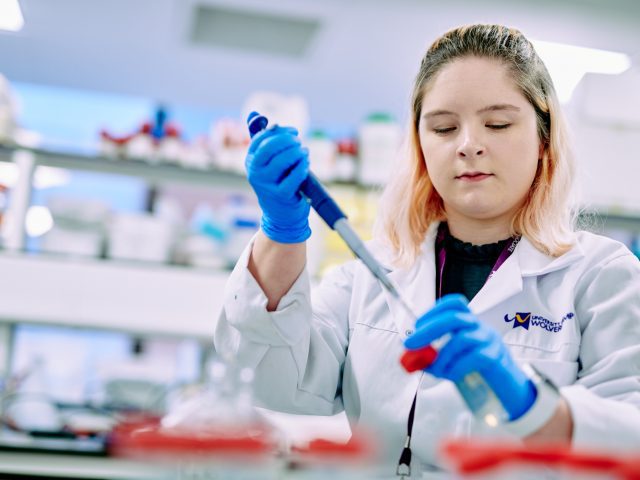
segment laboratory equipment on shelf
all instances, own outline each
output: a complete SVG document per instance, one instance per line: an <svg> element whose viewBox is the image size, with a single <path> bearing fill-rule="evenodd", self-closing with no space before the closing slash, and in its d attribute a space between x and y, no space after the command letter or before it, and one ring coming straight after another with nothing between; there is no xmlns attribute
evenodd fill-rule
<svg viewBox="0 0 640 480"><path fill-rule="evenodd" d="M385 185L391 175L394 163L401 145L402 137L402 130L399 124L394 120L390 114L382 112L377 112L368 116L358 129L359 162L357 176L360 183L366 185Z"/></svg>
<svg viewBox="0 0 640 480"><path fill-rule="evenodd" d="M388 277L384 268L371 254L362 240L350 225L346 216L311 171L308 176L300 186L299 191L302 196L307 199L311 206L327 224L331 229L335 230L348 246L355 256L360 259L374 276L389 293L403 310L415 319L420 318L408 304L392 281ZM508 421L509 416L502 404L488 384L479 373L475 372L466 376L455 384L468 406L475 416L492 426ZM249 132L251 137L266 129L268 124L268 119L256 112L251 112L247 120ZM436 353L435 349L428 354L435 358Z"/></svg>

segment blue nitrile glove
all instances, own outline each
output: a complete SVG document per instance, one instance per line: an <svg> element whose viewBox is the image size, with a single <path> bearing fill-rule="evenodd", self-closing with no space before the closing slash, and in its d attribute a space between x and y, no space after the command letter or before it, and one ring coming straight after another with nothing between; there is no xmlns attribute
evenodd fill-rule
<svg viewBox="0 0 640 480"><path fill-rule="evenodd" d="M440 350L435 360L425 371L437 377L457 382L472 372L478 372L492 389L508 413L511 420L515 420L528 411L535 401L536 389L533 383L513 360L500 335L493 329L479 321L475 315L469 310L466 298L462 295L454 294L442 297L431 310L417 320L415 332L405 340L405 348L416 349L424 347L446 334L450 335L450 339Z"/></svg>
<svg viewBox="0 0 640 480"><path fill-rule="evenodd" d="M301 183L308 177L309 169L308 150L301 146L296 128L275 126L256 134L250 145L245 161L248 180L256 193L262 212L261 228L269 239L282 243L296 243L305 241L311 234L308 220L310 205L298 192Z"/></svg>

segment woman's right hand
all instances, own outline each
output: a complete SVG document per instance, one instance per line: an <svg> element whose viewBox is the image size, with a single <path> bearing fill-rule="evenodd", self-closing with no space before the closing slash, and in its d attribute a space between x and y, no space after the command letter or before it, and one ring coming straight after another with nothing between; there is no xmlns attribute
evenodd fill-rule
<svg viewBox="0 0 640 480"><path fill-rule="evenodd" d="M298 192L300 185L307 177L309 173L308 149L301 146L297 129L290 127L281 127L276 125L258 133L252 140L245 161L248 180L256 194L263 213L261 223L262 230L269 239L281 243L295 243L304 242L311 234L308 220L310 205Z"/></svg>

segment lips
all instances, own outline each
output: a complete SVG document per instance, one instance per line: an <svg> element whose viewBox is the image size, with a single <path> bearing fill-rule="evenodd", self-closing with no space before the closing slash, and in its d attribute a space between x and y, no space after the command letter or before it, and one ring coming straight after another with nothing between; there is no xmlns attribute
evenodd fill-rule
<svg viewBox="0 0 640 480"><path fill-rule="evenodd" d="M494 175L488 173L482 172L466 172L456 177L455 178L459 180L466 181L473 181L471 182L479 181L483 180L492 176Z"/></svg>

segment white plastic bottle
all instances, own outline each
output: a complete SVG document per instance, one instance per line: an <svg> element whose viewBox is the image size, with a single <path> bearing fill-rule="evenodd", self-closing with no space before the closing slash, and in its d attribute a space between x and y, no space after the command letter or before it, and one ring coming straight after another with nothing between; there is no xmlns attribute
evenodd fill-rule
<svg viewBox="0 0 640 480"><path fill-rule="evenodd" d="M388 181L400 147L402 134L401 128L388 113L374 113L369 116L358 130L359 152L359 159L358 180L361 184L370 185L383 185Z"/></svg>
<svg viewBox="0 0 640 480"><path fill-rule="evenodd" d="M334 141L322 130L314 130L306 137L305 145L309 151L309 156L310 166L317 178L322 181L332 181L335 177L335 170L337 147Z"/></svg>

